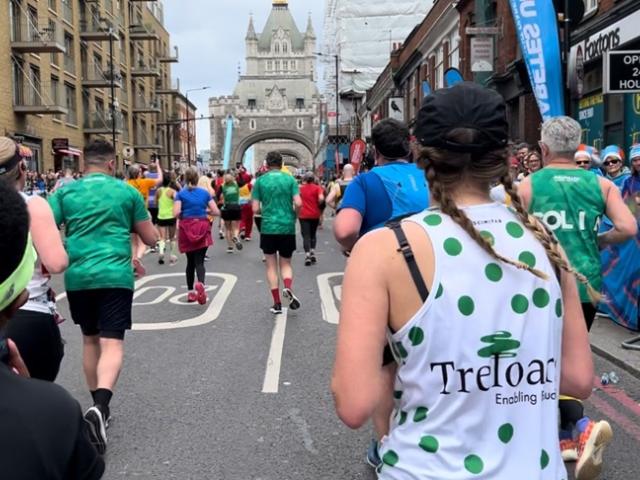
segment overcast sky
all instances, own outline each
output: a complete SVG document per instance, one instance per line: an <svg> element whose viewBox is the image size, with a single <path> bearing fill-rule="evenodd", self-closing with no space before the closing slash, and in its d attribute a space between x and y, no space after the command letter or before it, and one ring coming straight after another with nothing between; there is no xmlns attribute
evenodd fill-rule
<svg viewBox="0 0 640 480"><path fill-rule="evenodd" d="M272 6L271 0L164 0L165 10L165 25L171 36L172 45L177 45L179 49L180 63L171 65L173 78L179 78L183 93L188 89L210 86L211 90L190 93L189 98L198 106L198 115L208 116L208 98L212 96L227 95L232 93L238 78L238 64L241 63L242 72L245 71L245 39L250 13L253 13L256 30L260 32L265 24ZM289 7L300 29L305 30L309 12L311 12L314 26L319 43L322 37L324 0L289 0ZM209 130L209 121L198 121L197 140L199 150L210 149Z"/></svg>

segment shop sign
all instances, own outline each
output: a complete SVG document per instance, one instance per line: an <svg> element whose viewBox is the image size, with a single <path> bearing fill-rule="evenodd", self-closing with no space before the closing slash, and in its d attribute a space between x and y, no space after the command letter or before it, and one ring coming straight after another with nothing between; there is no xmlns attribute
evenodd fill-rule
<svg viewBox="0 0 640 480"><path fill-rule="evenodd" d="M578 120L582 127L583 135L583 143L601 149L604 130L604 99L601 93L582 98L579 102L578 107Z"/></svg>
<svg viewBox="0 0 640 480"><path fill-rule="evenodd" d="M640 10L638 10L619 21L591 35L571 48L571 59L575 61L575 56L577 55L579 47L582 47L583 57L585 63L600 58L609 51L613 50L638 37L638 26L640 23Z"/></svg>
<svg viewBox="0 0 640 480"><path fill-rule="evenodd" d="M604 64L604 93L636 93L640 92L640 50L638 51L618 51L608 52Z"/></svg>
<svg viewBox="0 0 640 480"><path fill-rule="evenodd" d="M64 150L69 149L69 139L67 138L55 138L53 139L52 140L52 148L54 151L59 150Z"/></svg>
<svg viewBox="0 0 640 480"><path fill-rule="evenodd" d="M470 38L471 54L471 72L492 72L494 69L493 60L494 62L494 41L493 37L483 36L479 36Z"/></svg>
<svg viewBox="0 0 640 480"><path fill-rule="evenodd" d="M357 139L353 141L350 147L350 162L354 168L355 172L359 171L360 164L362 163L366 149L366 143L361 139Z"/></svg>

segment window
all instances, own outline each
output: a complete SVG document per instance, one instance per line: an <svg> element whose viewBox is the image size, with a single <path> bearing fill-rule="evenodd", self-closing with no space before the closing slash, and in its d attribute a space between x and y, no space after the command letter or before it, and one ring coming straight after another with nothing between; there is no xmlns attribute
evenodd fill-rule
<svg viewBox="0 0 640 480"><path fill-rule="evenodd" d="M280 52L280 44L279 42L275 42L274 47L274 52L277 54L281 53Z"/></svg>
<svg viewBox="0 0 640 480"><path fill-rule="evenodd" d="M279 72L280 70L280 61L275 61L275 70Z"/></svg>
<svg viewBox="0 0 640 480"><path fill-rule="evenodd" d="M68 113L66 118L66 122L70 124L77 125L77 113L76 94L76 90L74 86L70 84L65 83L66 106L68 110Z"/></svg>
<svg viewBox="0 0 640 480"><path fill-rule="evenodd" d="M104 101L96 98L95 103L96 114L98 118L102 119L106 119Z"/></svg>
<svg viewBox="0 0 640 480"><path fill-rule="evenodd" d="M268 62L267 60L267 71L271 71L273 68L273 63L270 59Z"/></svg>
<svg viewBox="0 0 640 480"><path fill-rule="evenodd" d="M284 60L283 63L283 69L284 71L288 71L289 63L287 60Z"/></svg>
<svg viewBox="0 0 640 480"><path fill-rule="evenodd" d="M13 100L15 105L19 105L23 103L23 90L24 92L23 82L22 65L19 60L14 58L12 63L13 89Z"/></svg>
<svg viewBox="0 0 640 480"><path fill-rule="evenodd" d="M304 129L304 120L302 119L298 119L297 122L297 129L300 130Z"/></svg>
<svg viewBox="0 0 640 480"><path fill-rule="evenodd" d="M42 104L41 86L40 73L40 69L34 65L30 65L29 70L29 81L30 103L32 105L38 105Z"/></svg>
<svg viewBox="0 0 640 480"><path fill-rule="evenodd" d="M255 109L257 105L256 104L256 99L249 99L248 102L248 108L252 110L254 110Z"/></svg>
<svg viewBox="0 0 640 480"><path fill-rule="evenodd" d="M65 32L64 41L66 52L64 56L64 62L65 70L71 73L75 73L75 66L73 44L74 46L73 36Z"/></svg>
<svg viewBox="0 0 640 480"><path fill-rule="evenodd" d="M291 63L291 68L293 71L297 70L297 62L294 60L292 60Z"/></svg>
<svg viewBox="0 0 640 480"><path fill-rule="evenodd" d="M296 109L304 109L305 107L305 102L304 98L297 98L296 101Z"/></svg>
<svg viewBox="0 0 640 480"><path fill-rule="evenodd" d="M57 0L48 0L48 5L49 9L55 12L56 10L57 12Z"/></svg>
<svg viewBox="0 0 640 480"><path fill-rule="evenodd" d="M605 141L607 145L611 145L615 144L620 145L624 145L625 138L624 137L623 123L624 113L624 94L611 94L606 96L605 101Z"/></svg>
<svg viewBox="0 0 640 480"><path fill-rule="evenodd" d="M598 5L599 1L597 0L584 0L585 8L585 16L589 15L597 11L598 9Z"/></svg>
<svg viewBox="0 0 640 480"><path fill-rule="evenodd" d="M284 42L282 46L283 50L283 53L288 53L288 43Z"/></svg>
<svg viewBox="0 0 640 480"><path fill-rule="evenodd" d="M257 126L256 120L252 119L249 122L249 126L250 130L256 130Z"/></svg>
<svg viewBox="0 0 640 480"><path fill-rule="evenodd" d="M51 76L50 93L50 99L53 105L58 106L62 104L60 97L60 83L59 78L55 76ZM55 114L54 118L59 120L61 115Z"/></svg>
<svg viewBox="0 0 640 480"><path fill-rule="evenodd" d="M130 139L128 125L128 113L124 112L122 113L123 129L123 138L124 142L129 142Z"/></svg>
<svg viewBox="0 0 640 480"><path fill-rule="evenodd" d="M50 62L52 65L59 66L59 61L58 59L59 57L57 53L51 53L50 56ZM49 21L49 31L50 31L54 32L56 27L54 22L51 18Z"/></svg>

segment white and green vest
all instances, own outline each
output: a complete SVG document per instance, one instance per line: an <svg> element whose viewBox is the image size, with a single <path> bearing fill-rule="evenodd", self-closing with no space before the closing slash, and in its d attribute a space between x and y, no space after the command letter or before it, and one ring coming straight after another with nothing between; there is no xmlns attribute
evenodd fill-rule
<svg viewBox="0 0 640 480"><path fill-rule="evenodd" d="M542 246L509 209L499 204L486 204L463 209L477 228L502 255L525 262L548 274L550 280L542 280L528 272L497 261L481 249L452 219L433 208L406 220L423 226L430 238L435 252L435 270L432 291L426 303L400 331L389 334L391 346L399 365L395 385L396 409L390 423L390 433L381 446L382 467L377 471L380 479L424 480L493 479L562 480L568 478L558 446L558 405L563 317L561 290L555 271Z"/></svg>

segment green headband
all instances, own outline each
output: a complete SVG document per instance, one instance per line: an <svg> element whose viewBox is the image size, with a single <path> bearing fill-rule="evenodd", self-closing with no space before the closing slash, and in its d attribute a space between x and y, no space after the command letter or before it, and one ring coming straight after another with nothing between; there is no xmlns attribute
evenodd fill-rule
<svg viewBox="0 0 640 480"><path fill-rule="evenodd" d="M35 250L32 244L31 236L29 234L24 254L20 263L16 269L5 281L0 284L0 312L6 309L22 292L27 286L33 275L35 262L37 258Z"/></svg>

